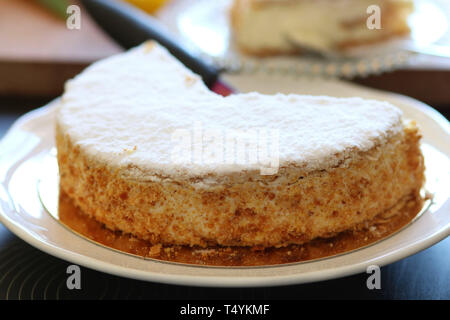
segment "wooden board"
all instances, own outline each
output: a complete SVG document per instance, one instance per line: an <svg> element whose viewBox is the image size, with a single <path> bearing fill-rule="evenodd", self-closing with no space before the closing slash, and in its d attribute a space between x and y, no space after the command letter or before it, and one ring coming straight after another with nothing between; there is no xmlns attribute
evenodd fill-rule
<svg viewBox="0 0 450 320"><path fill-rule="evenodd" d="M32 0L0 0L0 95L7 95L56 96L62 92L63 84L67 79L72 77L94 61L119 52L123 50L99 28L86 13L82 11L80 30L71 30L66 27L66 22L41 7Z"/></svg>
<svg viewBox="0 0 450 320"><path fill-rule="evenodd" d="M43 9L32 0L0 0L0 96L22 96L54 97L60 95L63 89L64 82L75 75L92 62L123 50L101 30L82 8L82 21L80 30L69 30L66 26L65 22ZM434 106L450 106L450 59L443 59L421 56L411 62L409 66L397 71L356 79L355 82L372 87L404 94L418 99Z"/></svg>
<svg viewBox="0 0 450 320"><path fill-rule="evenodd" d="M433 106L439 106L450 110L450 59L440 58L422 55L419 55L412 59L408 65L398 70L377 75L373 75L366 78L360 78L354 79L354 82L370 87L394 92L406 95L427 103ZM450 36L449 38L449 46L450 44Z"/></svg>

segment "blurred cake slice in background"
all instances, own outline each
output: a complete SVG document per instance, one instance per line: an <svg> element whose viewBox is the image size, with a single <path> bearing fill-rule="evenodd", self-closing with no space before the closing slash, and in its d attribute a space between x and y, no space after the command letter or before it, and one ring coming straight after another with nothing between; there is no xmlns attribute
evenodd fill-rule
<svg viewBox="0 0 450 320"><path fill-rule="evenodd" d="M261 56L298 53L302 51L301 47L308 47L318 50L341 51L352 47L380 42L399 36L408 35L410 31L407 21L414 8L413 0L234 0L231 12L231 23L234 30L234 35L240 49L247 54ZM381 28L368 28L368 20L371 27L378 21Z"/></svg>

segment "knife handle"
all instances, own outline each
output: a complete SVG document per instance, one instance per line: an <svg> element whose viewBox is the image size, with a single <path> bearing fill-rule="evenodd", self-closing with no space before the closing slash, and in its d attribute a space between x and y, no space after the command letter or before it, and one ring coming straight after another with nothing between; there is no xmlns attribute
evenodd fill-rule
<svg viewBox="0 0 450 320"><path fill-rule="evenodd" d="M158 21L154 18L140 10L128 4L121 1L111 0L80 0L83 6L100 26L104 30L115 40L126 49L134 47L147 40L151 39L156 41L163 46L174 56L193 72L201 76L206 85L210 88L218 81L219 70L213 66L204 62L197 55L177 41L171 33Z"/></svg>

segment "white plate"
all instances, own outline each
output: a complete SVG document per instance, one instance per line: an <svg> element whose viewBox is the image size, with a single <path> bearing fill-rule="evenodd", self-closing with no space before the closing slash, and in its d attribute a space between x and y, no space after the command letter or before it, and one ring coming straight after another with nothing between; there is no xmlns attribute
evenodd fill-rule
<svg viewBox="0 0 450 320"><path fill-rule="evenodd" d="M404 111L406 116L416 119L422 129L424 136L424 151L428 167L427 172L427 188L435 194L435 203L418 219L400 232L374 245L342 255L315 261L268 267L210 267L185 265L144 259L117 252L93 243L77 235L61 225L45 211L38 197L37 182L45 172L54 169L55 163L50 155L54 146L54 103L29 113L16 122L0 143L0 221L20 238L47 253L71 262L97 270L125 277L157 282L188 285L240 287L249 286L265 286L303 283L340 277L366 271L367 266L375 264L381 266L394 262L426 248L448 236L450 232L450 202L448 193L450 189L450 134L449 123L441 115L431 108L415 100L390 94L370 90L336 81L309 81L295 82L278 79L247 79L242 77L230 79L235 85L245 91L258 87L262 91L282 91L336 95L337 96L361 96L392 101Z"/></svg>
<svg viewBox="0 0 450 320"><path fill-rule="evenodd" d="M353 57L334 57L327 60L313 57L301 56L254 58L241 54L237 48L235 43L229 21L229 9L234 0L174 0L158 11L158 17L170 30L194 49L196 49L207 58L211 59L213 63L230 71L238 71L246 73L257 71L273 74L278 73L310 74L346 78L375 74L398 68L408 63L414 55L406 49L412 47L425 47L431 44L439 43L448 33L450 16L449 7L445 0L415 0L416 9L409 19L409 23L411 30L411 37L394 39L389 41L359 48L353 52Z"/></svg>

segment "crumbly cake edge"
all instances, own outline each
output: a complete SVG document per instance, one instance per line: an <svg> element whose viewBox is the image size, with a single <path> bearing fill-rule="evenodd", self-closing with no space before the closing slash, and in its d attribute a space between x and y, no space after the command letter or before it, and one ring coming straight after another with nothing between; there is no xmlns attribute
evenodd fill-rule
<svg viewBox="0 0 450 320"><path fill-rule="evenodd" d="M110 173L113 181L128 189L121 193L117 190L113 190L107 185L101 185L101 179L90 177L86 179L81 177L85 172L72 172L73 167L67 165L63 159L68 156L85 162L81 167L96 160L84 157L80 149L71 145L70 138L66 136L57 129L58 163L63 172L73 175L77 179L69 179L69 185L65 185L63 178L61 187L74 201L84 211L106 225L109 229L118 230L132 234L155 243L195 245L204 246L217 244L222 245L239 245L283 246L294 243L298 244L303 243L317 237L327 237L365 223L395 205L400 199L409 195L419 197L419 193L424 181L423 166L423 157L418 146L420 136L414 124L410 124L405 130L411 139L416 139L409 147L413 148L412 157L406 161L414 163L414 180L407 191L396 195L397 199L388 206L371 213L366 218L364 213L357 213L365 219L346 225L345 218L352 222L354 217L347 212L342 224L330 219L330 226L318 233L305 231L292 236L285 235L286 230L270 230L271 234L264 238L264 230L258 230L258 223L252 222L252 217L262 213L248 208L239 208L234 211L236 218L235 223L239 224L240 220L250 222L245 227L235 231L233 225L228 220L225 227L219 222L223 231L218 230L212 224L204 228L212 230L209 236L199 235L189 229L190 222L183 219L189 219L189 215L173 217L173 208L170 208L171 215L165 216L166 209L158 213L158 218L151 224L160 228L158 232L145 233L146 227L142 228L142 217L136 219L130 211L135 205L139 209L140 196L150 197L155 203L170 196L173 190L185 190L184 186L192 187L192 184L181 181L163 181L162 183L131 180L117 174L117 169L108 168L106 163L103 167L104 173ZM221 216L221 208L219 204L224 202L224 191L229 187L240 188L239 184L225 184L206 189L202 188L188 191L196 195L201 194L201 199L193 207L205 205L209 206L213 211L211 216L220 220ZM143 185L152 186L168 185L176 186L165 193L163 187L156 192L131 194L134 187L138 189ZM256 181L250 187L263 190L268 187L283 193L283 187L291 185L286 181L278 186L272 182L263 183ZM102 203L90 200L90 204L86 205L86 195L108 199ZM325 170L306 173L311 176L329 173ZM85 192L84 188L90 184L95 185L94 191L91 187L91 194ZM173 222L170 232L165 234L168 227L165 223L167 219ZM354 165L358 165L359 161L353 158L353 162L345 164L344 168ZM275 195L269 191L265 196L267 201L271 201ZM384 147L379 145L364 153L370 157L371 151ZM292 180L293 185L306 177L303 176L297 177ZM182 211L186 209L186 203L175 204ZM256 234L247 234L247 228L255 229ZM267 210L276 216L276 209ZM363 153L357 159L364 159ZM104 192L113 194L105 196ZM142 208L148 208L147 203ZM71 154L66 154L65 149ZM129 206L130 201L134 204ZM80 183L85 185L75 185ZM298 223L294 223L298 228ZM272 221L276 223L276 219Z"/></svg>

